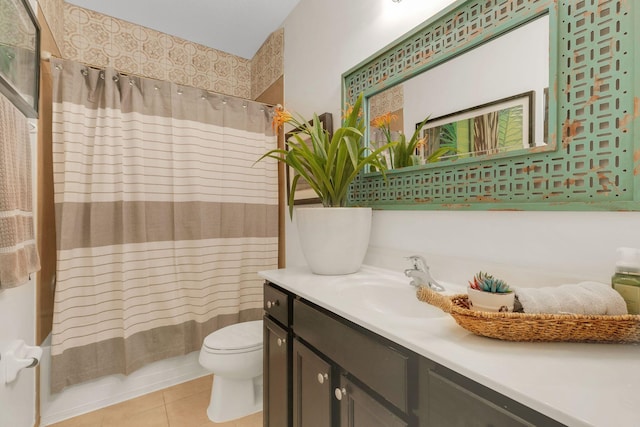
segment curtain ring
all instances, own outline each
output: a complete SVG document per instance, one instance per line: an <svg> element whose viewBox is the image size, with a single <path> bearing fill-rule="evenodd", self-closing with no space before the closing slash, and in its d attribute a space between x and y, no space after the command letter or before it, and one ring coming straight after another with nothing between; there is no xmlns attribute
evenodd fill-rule
<svg viewBox="0 0 640 427"><path fill-rule="evenodd" d="M183 93L182 89L178 89L177 92L178 95L182 95Z"/></svg>
<svg viewBox="0 0 640 427"><path fill-rule="evenodd" d="M100 72L99 77L100 75L100 79L105 80L105 74L104 72Z"/></svg>
<svg viewBox="0 0 640 427"><path fill-rule="evenodd" d="M85 68L84 67L81 71L81 73L83 76L87 76L88 74L88 70Z"/></svg>
<svg viewBox="0 0 640 427"><path fill-rule="evenodd" d="M130 79L129 81L129 85L132 86L134 86L135 83L133 79Z"/></svg>
<svg viewBox="0 0 640 427"><path fill-rule="evenodd" d="M119 81L119 77L116 75L114 75L112 79L113 79L114 82L118 82Z"/></svg>

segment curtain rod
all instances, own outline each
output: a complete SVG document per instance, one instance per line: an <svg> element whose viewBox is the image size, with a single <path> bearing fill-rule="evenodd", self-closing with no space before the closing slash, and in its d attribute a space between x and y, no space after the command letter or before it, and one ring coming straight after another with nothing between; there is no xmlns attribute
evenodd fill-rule
<svg viewBox="0 0 640 427"><path fill-rule="evenodd" d="M216 92L205 89L199 87L188 85L178 84L181 86L185 86L194 88L219 95L239 99L245 101L249 101L258 103L264 105L268 107L274 107L275 105L254 100L226 94ZM65 60L54 55L50 52L42 49L41 53L40 58L46 62L50 62L52 58L60 60ZM126 73L115 70L120 74L148 79L152 80L163 81L138 74L130 73ZM94 68L96 69L103 68L80 61L75 61L88 67Z"/></svg>

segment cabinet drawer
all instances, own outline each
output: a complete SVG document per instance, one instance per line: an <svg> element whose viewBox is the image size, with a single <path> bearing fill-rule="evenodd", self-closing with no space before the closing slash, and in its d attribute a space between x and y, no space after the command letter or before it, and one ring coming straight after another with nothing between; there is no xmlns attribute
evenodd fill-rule
<svg viewBox="0 0 640 427"><path fill-rule="evenodd" d="M293 309L293 327L296 334L380 395L405 413L408 413L408 372L409 360L408 356L378 340L371 336L367 335L303 302L295 299Z"/></svg>
<svg viewBox="0 0 640 427"><path fill-rule="evenodd" d="M276 288L268 282L265 282L264 289L264 297L263 308L268 315L275 319L283 325L289 326L289 296L284 292Z"/></svg>

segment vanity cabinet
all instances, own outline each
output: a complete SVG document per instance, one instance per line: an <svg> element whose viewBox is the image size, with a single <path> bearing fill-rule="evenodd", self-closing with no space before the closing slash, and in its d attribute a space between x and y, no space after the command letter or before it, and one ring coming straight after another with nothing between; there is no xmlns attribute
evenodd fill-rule
<svg viewBox="0 0 640 427"><path fill-rule="evenodd" d="M556 427L562 424L511 399L312 303L267 282L265 286L265 372L265 427L272 427L522 427L529 426Z"/></svg>
<svg viewBox="0 0 640 427"><path fill-rule="evenodd" d="M395 415L359 386L348 378L345 373L339 374L339 380L334 382L335 374L340 373L340 368L322 358L298 339L294 339L293 350L293 427L329 427L333 426L348 427L408 427L407 423Z"/></svg>
<svg viewBox="0 0 640 427"><path fill-rule="evenodd" d="M410 409L413 402L408 396L417 394L417 385L409 381L409 367L413 364L409 352L336 316L300 299L295 299L293 303L293 332L294 336L293 397L294 427L322 427L326 426L355 427L398 427L411 425L415 417ZM414 387L414 394L410 388Z"/></svg>

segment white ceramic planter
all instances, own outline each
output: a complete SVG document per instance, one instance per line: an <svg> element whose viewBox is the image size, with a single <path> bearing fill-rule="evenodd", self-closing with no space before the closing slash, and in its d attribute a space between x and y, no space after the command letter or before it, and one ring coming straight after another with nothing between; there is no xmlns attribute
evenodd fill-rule
<svg viewBox="0 0 640 427"><path fill-rule="evenodd" d="M472 310L490 312L512 312L514 308L515 292L501 293L494 293L481 291L469 287L467 290Z"/></svg>
<svg viewBox="0 0 640 427"><path fill-rule="evenodd" d="M361 267L368 245L370 236L372 213L372 208L348 207L343 208L313 207L302 207L296 209L295 213L301 249L310 268L313 273L323 275L341 275L355 273Z"/></svg>

